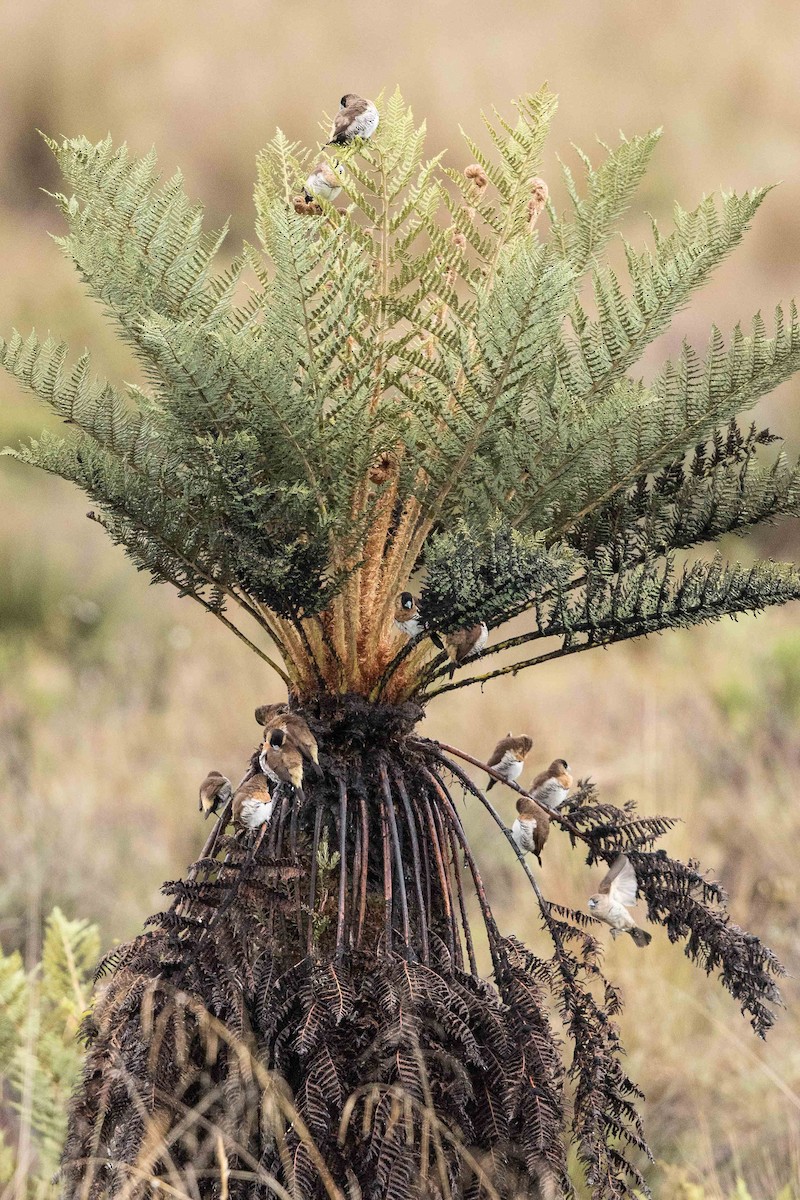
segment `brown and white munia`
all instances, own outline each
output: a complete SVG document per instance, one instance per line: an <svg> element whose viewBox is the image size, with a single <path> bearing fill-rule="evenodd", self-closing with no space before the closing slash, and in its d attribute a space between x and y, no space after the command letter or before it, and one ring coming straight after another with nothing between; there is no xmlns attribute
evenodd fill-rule
<svg viewBox="0 0 800 1200"><path fill-rule="evenodd" d="M488 628L484 621L444 636L444 641L445 648L452 665L450 669L450 679L454 675L456 667L483 650L488 642Z"/></svg>
<svg viewBox="0 0 800 1200"><path fill-rule="evenodd" d="M529 789L530 794L541 803L555 809L559 807L566 799L573 784L573 778L569 770L568 763L563 759L555 759L546 770L538 774L534 779Z"/></svg>
<svg viewBox="0 0 800 1200"><path fill-rule="evenodd" d="M304 187L304 199L307 204L316 198L321 197L332 203L341 193L341 182L339 177L344 173L343 165L337 163L335 169L324 160L320 160L313 169L306 180Z"/></svg>
<svg viewBox="0 0 800 1200"><path fill-rule="evenodd" d="M206 819L212 814L217 815L231 798L233 793L230 780L218 771L210 771L202 783L199 790L199 809Z"/></svg>
<svg viewBox="0 0 800 1200"><path fill-rule="evenodd" d="M588 908L593 916L611 927L613 940L621 933L628 933L639 947L647 946L652 940L651 935L637 925L627 910L636 904L637 894L637 879L633 867L625 854L619 854L602 880L598 892L589 899Z"/></svg>
<svg viewBox="0 0 800 1200"><path fill-rule="evenodd" d="M507 736L498 742L487 762L487 766L491 767L507 781L516 782L522 774L525 758L532 748L533 742L529 736L523 735L515 737L510 731ZM491 789L497 781L491 776L486 791Z"/></svg>
<svg viewBox="0 0 800 1200"><path fill-rule="evenodd" d="M420 616L417 600L410 592L404 591L396 598L394 616L394 626L410 639L422 633L424 629Z"/></svg>
<svg viewBox="0 0 800 1200"><path fill-rule="evenodd" d="M264 727L265 737L270 730L281 729L288 737L289 741L295 744L306 762L312 763L317 767L319 762L317 741L305 719L298 714L291 712L287 704L271 704L261 706L255 710L256 721Z"/></svg>
<svg viewBox="0 0 800 1200"><path fill-rule="evenodd" d="M379 114L374 103L355 94L349 93L341 97L339 110L333 121L329 144L345 145L358 137L365 139L370 138L379 125Z"/></svg>
<svg viewBox="0 0 800 1200"><path fill-rule="evenodd" d="M550 817L530 795L518 797L516 805L518 815L512 827L512 836L519 849L524 853L532 853L541 864L541 852L548 839L550 826Z"/></svg>
<svg viewBox="0 0 800 1200"><path fill-rule="evenodd" d="M265 774L257 773L244 782L237 790L233 798L233 816L235 824L243 828L254 830L270 821L276 803L271 794L268 780Z"/></svg>
<svg viewBox="0 0 800 1200"><path fill-rule="evenodd" d="M267 730L262 748L259 755L259 764L264 775L275 783L281 782L288 783L297 789L302 788L303 776L303 756L298 746L290 737L284 729L278 727Z"/></svg>

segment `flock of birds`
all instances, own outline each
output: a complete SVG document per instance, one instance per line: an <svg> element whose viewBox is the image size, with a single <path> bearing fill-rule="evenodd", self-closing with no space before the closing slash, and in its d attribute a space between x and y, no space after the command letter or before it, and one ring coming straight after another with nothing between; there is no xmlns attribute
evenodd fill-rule
<svg viewBox="0 0 800 1200"><path fill-rule="evenodd" d="M219 815L230 801L234 824L243 831L259 831L259 841L275 810L277 785L284 784L300 791L307 768L320 774L318 743L307 722L284 703L264 705L255 710L255 719L263 731L258 756L258 771L234 789L229 779L216 770L209 773L200 787L199 806L205 816ZM533 854L541 865L541 854L549 835L551 817L565 803L574 782L567 761L560 757L535 776L528 790L520 790L518 783L534 743L529 736L509 734L498 742L485 765L489 772L488 792L497 782L507 782L520 792L516 802L517 815L510 833L522 854ZM638 947L647 946L652 936L636 924L628 910L636 903L637 883L634 869L626 855L619 854L587 904L592 916L610 926L613 938L628 932ZM427 631L448 654L454 667L484 646L488 635L486 624L482 623L439 638ZM407 591L398 596L394 624L410 638L425 632L415 598Z"/></svg>

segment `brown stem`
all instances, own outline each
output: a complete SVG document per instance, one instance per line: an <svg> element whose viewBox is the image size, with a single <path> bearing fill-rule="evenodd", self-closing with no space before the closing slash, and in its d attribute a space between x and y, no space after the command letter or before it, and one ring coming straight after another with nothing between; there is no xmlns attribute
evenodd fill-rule
<svg viewBox="0 0 800 1200"><path fill-rule="evenodd" d="M360 890L355 946L359 948L365 919L367 894L369 858L369 826L366 800L362 789L359 789L359 806L361 822L361 867Z"/></svg>
<svg viewBox="0 0 800 1200"><path fill-rule="evenodd" d="M462 875L457 850L457 836L452 824L448 821L448 830L451 846L451 852L456 883L456 889L461 917L464 937L472 974L477 976L478 972L470 926L467 915L463 887ZM447 791L441 779L442 788Z"/></svg>
<svg viewBox="0 0 800 1200"><path fill-rule="evenodd" d="M428 866L426 856L425 869L428 888L428 907L426 907L423 895L419 844L416 826L416 821L402 774L395 768L394 780L404 808L411 845L414 870L414 880L417 900L419 933L422 946L422 957L425 964L429 964L428 915L430 904L430 884Z"/></svg>
<svg viewBox="0 0 800 1200"><path fill-rule="evenodd" d="M394 805L392 798L385 761L380 762L380 772L381 784L385 802L394 856L400 905L403 933L407 956L410 949L410 931L408 905L401 849Z"/></svg>
<svg viewBox="0 0 800 1200"><path fill-rule="evenodd" d="M313 938L314 924L313 920L318 867L318 857L323 811L322 804L318 804L315 816L315 822L312 846L312 853L309 889L309 921L307 939L307 951L310 956L313 951Z"/></svg>
<svg viewBox="0 0 800 1200"><path fill-rule="evenodd" d="M386 949L390 954L392 948L392 906L393 902L392 879L392 870L388 823L385 805L382 801L381 806L381 814L383 865L384 907L385 925Z"/></svg>
<svg viewBox="0 0 800 1200"><path fill-rule="evenodd" d="M344 941L347 875L346 862L346 834L348 799L346 786L343 779L339 779L339 883L338 912L335 955L337 959L341 959L344 953Z"/></svg>
<svg viewBox="0 0 800 1200"><path fill-rule="evenodd" d="M444 860L431 804L429 798L425 796L425 808L431 845L433 849L448 928L448 949L454 962L456 958L456 946L457 936L449 877Z"/></svg>

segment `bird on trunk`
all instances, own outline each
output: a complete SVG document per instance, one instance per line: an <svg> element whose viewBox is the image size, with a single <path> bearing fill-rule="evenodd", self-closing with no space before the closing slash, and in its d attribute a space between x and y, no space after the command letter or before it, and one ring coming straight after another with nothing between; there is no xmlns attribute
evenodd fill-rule
<svg viewBox="0 0 800 1200"><path fill-rule="evenodd" d="M211 771L202 782L199 791L199 809L206 819L212 814L217 815L232 796L233 792L230 780L218 771Z"/></svg>
<svg viewBox="0 0 800 1200"><path fill-rule="evenodd" d="M637 879L633 867L625 854L619 854L600 884L599 892L591 897L588 902L589 911L597 919L610 926L613 940L621 933L628 933L639 947L647 946L652 939L650 934L637 925L627 910L636 904L637 894Z"/></svg>
<svg viewBox="0 0 800 1200"><path fill-rule="evenodd" d="M263 773L272 781L290 783L295 789L301 789L303 780L303 756L298 746L282 728L273 728L266 731L265 739L259 755L259 764Z"/></svg>
<svg viewBox="0 0 800 1200"><path fill-rule="evenodd" d="M281 730L300 752L306 762L318 766L319 761L317 740L303 717L291 712L286 704L262 705L254 711L258 723L264 727L265 737L272 730Z"/></svg>
<svg viewBox="0 0 800 1200"><path fill-rule="evenodd" d="M525 758L532 748L533 742L529 736L524 735L515 737L509 730L508 735L497 743L490 757L487 761L487 766L491 767L507 781L516 782L522 774ZM491 777L486 789L490 790L498 781Z"/></svg>
<svg viewBox="0 0 800 1200"><path fill-rule="evenodd" d="M409 638L413 638L423 632L423 626L420 616L419 609L416 599L410 592L404 591L398 597L395 605L394 626Z"/></svg>
<svg viewBox="0 0 800 1200"><path fill-rule="evenodd" d="M263 774L259 773L247 780L238 788L233 798L233 815L235 824L253 831L269 821L275 806L275 801L272 797L267 777Z"/></svg>

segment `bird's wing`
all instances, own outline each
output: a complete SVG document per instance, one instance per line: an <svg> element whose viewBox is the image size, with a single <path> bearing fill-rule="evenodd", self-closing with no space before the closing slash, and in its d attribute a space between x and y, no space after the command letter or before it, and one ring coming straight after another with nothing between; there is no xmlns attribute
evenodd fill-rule
<svg viewBox="0 0 800 1200"><path fill-rule="evenodd" d="M612 900L625 906L630 907L636 905L637 889L637 880L635 872L629 860L624 855L620 855L613 865L604 882L609 884L606 889L601 885L602 890L607 890Z"/></svg>
<svg viewBox="0 0 800 1200"><path fill-rule="evenodd" d="M612 885L614 881L623 869L628 860L624 854L619 854L612 864L599 886L599 893L610 894Z"/></svg>
<svg viewBox="0 0 800 1200"><path fill-rule="evenodd" d="M499 741L487 761L487 766L495 766L501 763L504 756L509 747L509 738L504 738Z"/></svg>

